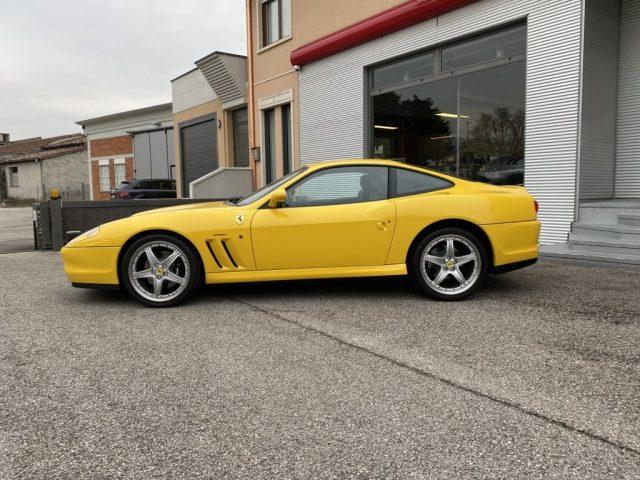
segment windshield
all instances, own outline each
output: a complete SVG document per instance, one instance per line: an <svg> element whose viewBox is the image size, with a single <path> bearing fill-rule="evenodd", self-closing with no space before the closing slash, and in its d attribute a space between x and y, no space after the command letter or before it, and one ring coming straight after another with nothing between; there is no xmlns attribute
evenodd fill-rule
<svg viewBox="0 0 640 480"><path fill-rule="evenodd" d="M236 201L229 201L230 204L240 206L245 206L250 204L256 201L272 192L288 181L292 178L296 176L303 171L307 169L307 167L303 167L298 169L275 181L253 193Z"/></svg>

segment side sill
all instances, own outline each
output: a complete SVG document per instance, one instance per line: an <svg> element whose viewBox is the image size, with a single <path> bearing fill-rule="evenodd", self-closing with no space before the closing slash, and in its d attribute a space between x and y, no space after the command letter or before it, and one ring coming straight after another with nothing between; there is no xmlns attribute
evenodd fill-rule
<svg viewBox="0 0 640 480"><path fill-rule="evenodd" d="M528 267L534 264L538 261L538 257L532 259L492 267L489 273L494 274L501 274L506 273Z"/></svg>
<svg viewBox="0 0 640 480"><path fill-rule="evenodd" d="M115 284L102 284L84 283L80 283L72 282L71 285L77 288L93 289L110 290L119 290L121 285Z"/></svg>

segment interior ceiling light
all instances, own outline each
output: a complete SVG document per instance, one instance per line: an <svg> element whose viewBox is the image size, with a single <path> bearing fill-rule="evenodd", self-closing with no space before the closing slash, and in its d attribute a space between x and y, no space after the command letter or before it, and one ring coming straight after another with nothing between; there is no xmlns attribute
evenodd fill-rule
<svg viewBox="0 0 640 480"><path fill-rule="evenodd" d="M470 116L462 115L458 115L450 113L437 113L436 115L441 117L452 118L461 118L468 119L469 117Z"/></svg>
<svg viewBox="0 0 640 480"><path fill-rule="evenodd" d="M398 130L399 128L400 127L392 126L378 125L374 125L375 130L376 129L387 130Z"/></svg>

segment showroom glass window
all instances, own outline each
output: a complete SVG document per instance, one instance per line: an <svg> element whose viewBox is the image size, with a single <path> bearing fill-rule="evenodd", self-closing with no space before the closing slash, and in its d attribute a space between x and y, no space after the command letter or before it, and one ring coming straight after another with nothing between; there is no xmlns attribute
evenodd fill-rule
<svg viewBox="0 0 640 480"><path fill-rule="evenodd" d="M370 75L370 122L372 157L396 159L472 179L494 183L515 184L524 182L524 160L526 25L520 25L398 60L372 68Z"/></svg>

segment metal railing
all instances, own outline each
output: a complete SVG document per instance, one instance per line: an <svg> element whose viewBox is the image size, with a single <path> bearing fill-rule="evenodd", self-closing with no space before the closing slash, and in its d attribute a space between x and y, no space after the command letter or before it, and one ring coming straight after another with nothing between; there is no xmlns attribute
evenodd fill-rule
<svg viewBox="0 0 640 480"><path fill-rule="evenodd" d="M243 167L221 167L189 183L189 198L231 198L244 196L250 194L253 190L253 174L251 168Z"/></svg>

